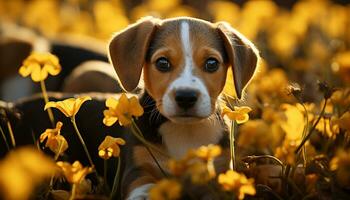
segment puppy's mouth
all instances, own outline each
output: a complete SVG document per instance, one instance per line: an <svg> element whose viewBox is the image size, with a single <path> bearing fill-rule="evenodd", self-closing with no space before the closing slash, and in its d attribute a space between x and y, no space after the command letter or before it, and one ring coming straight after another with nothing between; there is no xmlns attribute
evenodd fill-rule
<svg viewBox="0 0 350 200"><path fill-rule="evenodd" d="M207 117L203 117L191 114L177 114L179 115L168 116L168 119L176 123L183 123L181 124L194 123L199 122L206 118Z"/></svg>

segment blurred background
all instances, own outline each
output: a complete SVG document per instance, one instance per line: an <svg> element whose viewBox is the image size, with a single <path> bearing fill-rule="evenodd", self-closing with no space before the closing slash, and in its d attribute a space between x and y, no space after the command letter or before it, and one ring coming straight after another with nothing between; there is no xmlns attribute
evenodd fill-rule
<svg viewBox="0 0 350 200"><path fill-rule="evenodd" d="M33 93L37 91L29 79L18 77L17 72L24 58L32 51L50 51L60 58L63 71L60 76L48 79L48 89L59 91L63 88L62 81L79 63L89 59L106 60L106 54L105 47L111 35L144 16L150 15L162 18L181 16L187 16L196 17L212 21L227 21L256 44L261 53L263 60L256 82L260 84L250 86L252 96L259 90L258 99L265 102L263 93L278 97L285 95L283 91L288 84L296 82L305 90L305 101L316 101L320 96L314 92L317 84L317 80L326 81L332 85L342 87L350 84L350 5L348 0L331 1L327 0L274 0L227 1L221 0L0 0L0 100L14 100Z"/></svg>
<svg viewBox="0 0 350 200"><path fill-rule="evenodd" d="M297 145L310 129L309 140L305 145L307 150L305 160L312 164L304 164L306 181L294 182L306 194L316 193L321 199L329 199L333 195L342 194L344 198L335 197L332 199L349 199L350 183L350 39L350 0L274 0L142 0L0 0L0 108L4 101L15 101L40 91L40 85L18 75L18 70L25 58L33 51L45 51L53 53L59 58L62 70L58 76L49 76L45 83L49 91L69 92L68 96L81 92L120 92L113 68L107 64L102 65L94 62L94 72L76 66L85 66L87 60L95 60L107 62L107 44L113 33L121 30L144 16L150 15L161 18L184 16L196 17L214 22L219 21L226 21L253 42L260 51L262 59L259 67L259 71L247 89L243 104L249 106L253 109L249 114L250 120L237 128L237 144L239 157L250 155L274 155L288 165L293 165L297 169L300 163L294 152ZM249 176L254 177L257 183L267 185L279 193L284 189L274 182L280 173L270 162L262 161L260 166L254 160L249 167ZM37 130L44 129L41 121L36 122L37 115L30 114L36 109L28 108L30 115L23 121L30 127L39 124ZM330 174L328 162L332 159L339 162L339 169L336 173L337 178ZM106 131L94 131L98 126L93 123L85 121L86 131L91 130L93 134ZM105 129L95 107L90 111L95 112L90 118L99 122ZM284 197L290 197L291 187L286 187L288 191L284 191ZM307 179L307 175L315 175L316 179ZM233 79L229 77L227 83L232 83ZM343 148L339 156L336 151ZM344 195L340 192L339 188L344 189ZM264 181L271 178L271 184ZM227 93L233 92L228 88ZM318 133L311 135L314 130ZM295 199L302 199L298 195Z"/></svg>

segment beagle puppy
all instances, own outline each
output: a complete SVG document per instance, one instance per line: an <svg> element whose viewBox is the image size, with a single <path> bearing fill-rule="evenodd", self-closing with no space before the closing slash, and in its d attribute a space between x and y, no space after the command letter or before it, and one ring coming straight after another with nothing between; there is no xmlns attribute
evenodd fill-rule
<svg viewBox="0 0 350 200"><path fill-rule="evenodd" d="M256 70L259 57L258 51L251 42L225 22L214 23L189 17L174 18L163 20L151 17L146 17L116 34L109 43L109 58L118 76L120 83L124 90L131 92L137 87L143 74L144 91L140 100L145 110L145 114L136 121L146 139L166 152L174 158L180 158L185 155L188 150L210 144L228 144L227 127L220 115L217 102L225 84L227 70L231 67L234 77L235 91L237 98L241 98L245 88L252 78ZM127 148L125 157L124 173L122 186L123 198L134 200L139 199L148 199L148 192L152 185L163 176L147 150L132 134L128 134ZM154 151L152 151L162 167L166 169L167 158Z"/></svg>

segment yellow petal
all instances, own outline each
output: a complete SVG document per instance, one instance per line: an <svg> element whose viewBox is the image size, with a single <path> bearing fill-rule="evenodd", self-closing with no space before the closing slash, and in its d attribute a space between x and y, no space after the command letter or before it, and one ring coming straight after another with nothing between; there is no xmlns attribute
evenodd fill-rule
<svg viewBox="0 0 350 200"><path fill-rule="evenodd" d="M79 110L83 103L89 100L91 100L91 97L87 96L83 96L85 97L80 97L75 100L74 104L73 113L71 113L75 116Z"/></svg>
<svg viewBox="0 0 350 200"><path fill-rule="evenodd" d="M241 124L247 122L249 119L249 115L247 114L243 114L245 115L240 115L236 118L236 122L239 124Z"/></svg>
<svg viewBox="0 0 350 200"><path fill-rule="evenodd" d="M58 75L60 73L61 69L61 68L60 66L56 66L47 64L45 64L43 68L43 72L44 70L46 71L50 74L54 76Z"/></svg>
<svg viewBox="0 0 350 200"><path fill-rule="evenodd" d="M21 66L19 70L19 74L24 77L26 77L32 72L32 68L30 66L24 65L22 66Z"/></svg>
<svg viewBox="0 0 350 200"><path fill-rule="evenodd" d="M106 102L106 107L111 108L116 108L118 104L118 100L114 99L116 98L111 97L107 99Z"/></svg>
<svg viewBox="0 0 350 200"><path fill-rule="evenodd" d="M63 126L63 123L60 121L59 120L56 124L56 128L55 129L59 132L60 131L62 126Z"/></svg>
<svg viewBox="0 0 350 200"><path fill-rule="evenodd" d="M226 106L224 107L223 108L221 114L222 116L226 115L231 112L232 112L232 110Z"/></svg>
<svg viewBox="0 0 350 200"><path fill-rule="evenodd" d="M44 108L44 110L47 110L49 108L55 108L56 106L56 102L50 102L46 103L46 104Z"/></svg>
<svg viewBox="0 0 350 200"><path fill-rule="evenodd" d="M100 144L98 148L99 150L106 149L116 143L115 140L116 138L110 136L106 136L102 143Z"/></svg>
<svg viewBox="0 0 350 200"><path fill-rule="evenodd" d="M241 114L235 111L231 111L231 112L226 113L226 116L231 120L236 120Z"/></svg>
<svg viewBox="0 0 350 200"><path fill-rule="evenodd" d="M75 173L71 179L72 183L80 183L82 179L84 179L87 174L90 173L91 170L88 168L84 168L80 170Z"/></svg>
<svg viewBox="0 0 350 200"><path fill-rule="evenodd" d="M76 99L72 98L68 98L70 99L66 99L62 101L57 102L58 106L58 110L59 108L62 112L66 112L69 117L73 116L74 114L74 109L76 101Z"/></svg>
<svg viewBox="0 0 350 200"><path fill-rule="evenodd" d="M56 151L52 151L57 154L57 153L61 153L59 154L61 155L67 150L69 146L68 147L68 143L65 138L61 135L59 135L58 137L57 135L58 147Z"/></svg>
<svg viewBox="0 0 350 200"><path fill-rule="evenodd" d="M124 115L120 115L122 116L119 116L118 120L120 125L122 126L126 126L131 124L131 119L124 116Z"/></svg>
<svg viewBox="0 0 350 200"><path fill-rule="evenodd" d="M116 122L118 119L119 118L115 117L106 116L105 118L104 116L103 123L107 126L111 126L116 123Z"/></svg>
<svg viewBox="0 0 350 200"><path fill-rule="evenodd" d="M140 104L137 98L135 97L131 97L130 102L130 114L134 116L138 117L142 115L144 111L142 106Z"/></svg>
<svg viewBox="0 0 350 200"><path fill-rule="evenodd" d="M39 64L34 64L30 66L32 69L31 73L31 77L34 82L38 82L45 79L42 79L41 68Z"/></svg>
<svg viewBox="0 0 350 200"><path fill-rule="evenodd" d="M58 57L54 55L49 53L48 56L49 54L48 58L50 62L53 66L61 66L59 65L59 61Z"/></svg>
<svg viewBox="0 0 350 200"><path fill-rule="evenodd" d="M234 109L235 107L235 111L242 113L249 113L252 109L250 107L246 106L236 107L235 105Z"/></svg>
<svg viewBox="0 0 350 200"><path fill-rule="evenodd" d="M119 157L120 153L120 149L119 146L116 145L114 149L113 147L113 157Z"/></svg>
<svg viewBox="0 0 350 200"><path fill-rule="evenodd" d="M6 155L6 157L1 160L0 169L1 176L0 179L0 183L2 190L2 194L5 199L30 199L30 194L32 194L35 186L51 176L55 171L55 166L50 159L45 156L35 148L27 147L20 147L22 148L15 149Z"/></svg>
<svg viewBox="0 0 350 200"><path fill-rule="evenodd" d="M119 145L125 145L126 142L124 142L126 141L121 138L116 138L116 143Z"/></svg>
<svg viewBox="0 0 350 200"><path fill-rule="evenodd" d="M125 93L123 93L118 100L118 104L116 108L117 111L121 114L128 113L129 111L129 101Z"/></svg>
<svg viewBox="0 0 350 200"><path fill-rule="evenodd" d="M106 136L104 140L99 146L98 148L99 152L101 158L105 159L109 159L110 157L109 153L115 157L118 157L120 153L120 150L119 145L124 145L125 143L125 141L121 138L115 138L110 136ZM105 152L102 152L103 151ZM106 155L107 154L109 155Z"/></svg>
<svg viewBox="0 0 350 200"><path fill-rule="evenodd" d="M72 117L73 115L73 110L72 106L73 106L72 104L68 104L68 100L67 102L57 102L57 106L58 105L56 108L60 110L66 117Z"/></svg>
<svg viewBox="0 0 350 200"><path fill-rule="evenodd" d="M48 108L55 108L60 110L66 117L70 117L71 116L69 111L64 103L60 102L49 102L45 105L44 110L46 110Z"/></svg>
<svg viewBox="0 0 350 200"><path fill-rule="evenodd" d="M44 140L48 137L48 133L45 131L45 132L41 134L39 139L40 143L44 142Z"/></svg>

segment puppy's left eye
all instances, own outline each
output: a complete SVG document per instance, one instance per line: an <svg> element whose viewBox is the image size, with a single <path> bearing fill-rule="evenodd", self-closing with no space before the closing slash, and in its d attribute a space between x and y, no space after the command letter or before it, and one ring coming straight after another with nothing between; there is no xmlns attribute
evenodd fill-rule
<svg viewBox="0 0 350 200"><path fill-rule="evenodd" d="M164 57L159 58L157 59L155 64L157 69L162 72L166 72L170 71L171 67L170 63L168 59Z"/></svg>
<svg viewBox="0 0 350 200"><path fill-rule="evenodd" d="M205 63L204 70L210 73L212 73L218 70L219 66L219 63L217 59L213 58L208 58Z"/></svg>

